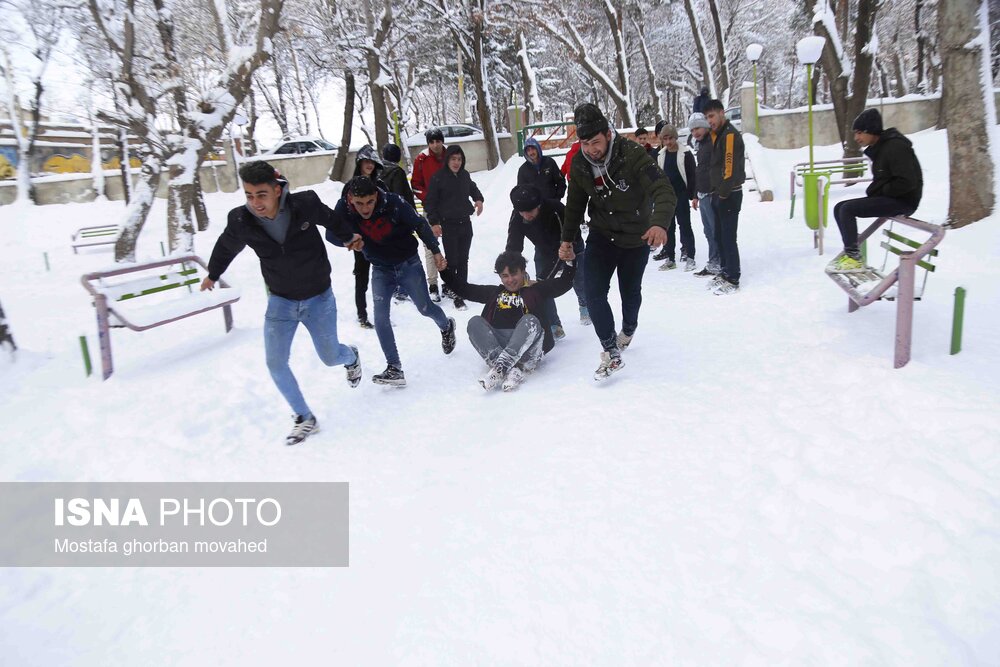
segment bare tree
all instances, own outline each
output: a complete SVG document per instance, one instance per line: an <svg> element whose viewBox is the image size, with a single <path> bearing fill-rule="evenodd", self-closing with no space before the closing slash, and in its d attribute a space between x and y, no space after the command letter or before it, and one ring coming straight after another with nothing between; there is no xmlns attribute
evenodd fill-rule
<svg viewBox="0 0 1000 667"><path fill-rule="evenodd" d="M942 112L947 129L949 152L949 172L950 191L948 221L953 226L960 227L989 216L995 207L994 169L991 147L991 131L997 119L990 68L989 32L986 3L979 0L938 0L938 24L943 56L943 73Z"/></svg>

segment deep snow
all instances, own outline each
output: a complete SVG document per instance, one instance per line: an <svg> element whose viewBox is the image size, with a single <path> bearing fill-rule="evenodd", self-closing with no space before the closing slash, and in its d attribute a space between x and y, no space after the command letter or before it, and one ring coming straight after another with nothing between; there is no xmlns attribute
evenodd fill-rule
<svg viewBox="0 0 1000 667"><path fill-rule="evenodd" d="M600 349L592 330L577 324L572 292L559 300L568 336L516 393L484 395L475 380L485 370L464 334L464 322L479 309L456 314L462 331L455 354L443 357L436 328L407 305L392 308L409 387L401 391L375 387L368 378L385 367L375 334L355 326L350 255L330 246L342 339L360 347L366 377L358 390L347 389L342 368L323 367L300 329L291 363L324 429L301 447L283 447L290 414L266 373L261 332L265 295L255 256L247 249L223 277L242 289L234 331L226 336L218 310L141 334L113 331L116 372L110 382L84 378L77 336L87 334L95 350L93 313L78 276L111 264L109 250L70 252L69 236L78 226L115 221L123 208L114 202L0 209L0 298L21 350L15 363L0 362L2 449L0 479L10 481L345 481L351 482L351 567L343 569L6 569L0 572L0 663L26 665L331 663L349 665L997 665L1000 653L1000 442L996 412L1000 390L998 216L947 234L924 300L916 305L913 359L902 371L891 368L895 306L882 301L848 316L846 296L822 272L833 252L818 258L800 214L788 221L787 170L807 152L764 150L778 201L761 204L748 192L741 221L743 289L732 297L714 297L689 272L646 270L640 326L621 373L604 386L592 383ZM491 265L504 240L516 162L475 176L486 197L486 213L475 221L471 279L495 283ZM927 182L918 218L940 222L948 206L945 133L923 132L914 137ZM206 260L239 194L208 195L213 227L195 241ZM959 284L969 289L963 353L949 357L952 293ZM140 240L140 256L158 258L166 210L160 200ZM314 188L332 205L340 185ZM706 245L695 216L699 267ZM823 147L815 158L837 157L837 147ZM862 191L834 189L834 199Z"/></svg>

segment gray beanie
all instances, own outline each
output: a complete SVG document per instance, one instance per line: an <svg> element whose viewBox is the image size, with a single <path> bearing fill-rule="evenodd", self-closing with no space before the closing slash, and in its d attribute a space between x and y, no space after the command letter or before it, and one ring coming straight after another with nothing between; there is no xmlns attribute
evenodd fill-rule
<svg viewBox="0 0 1000 667"><path fill-rule="evenodd" d="M704 114L698 112L690 114L688 121L688 127L691 131L697 128L711 129Z"/></svg>

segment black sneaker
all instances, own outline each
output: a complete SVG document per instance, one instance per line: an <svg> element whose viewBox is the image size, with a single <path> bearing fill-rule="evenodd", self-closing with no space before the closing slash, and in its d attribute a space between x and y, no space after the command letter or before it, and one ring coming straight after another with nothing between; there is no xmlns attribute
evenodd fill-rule
<svg viewBox="0 0 1000 667"><path fill-rule="evenodd" d="M361 328L366 329L373 329L374 325L368 320L367 316L362 316L358 318L358 323Z"/></svg>
<svg viewBox="0 0 1000 667"><path fill-rule="evenodd" d="M373 383L383 385L399 387L407 386L402 369L392 365L388 365L386 369L383 373L372 376Z"/></svg>
<svg viewBox="0 0 1000 667"><path fill-rule="evenodd" d="M456 295L453 301L456 310L462 311L467 310L467 306L465 301L460 297Z"/></svg>
<svg viewBox="0 0 1000 667"><path fill-rule="evenodd" d="M286 438L286 445L296 445L302 442L308 437L319 430L319 425L314 415L307 418L301 415L297 415L291 432Z"/></svg>
<svg viewBox="0 0 1000 667"><path fill-rule="evenodd" d="M351 364L345 365L347 382L352 389L358 386L362 377L362 371L360 363L360 356L357 347L353 346L350 346L356 356L355 362Z"/></svg>
<svg viewBox="0 0 1000 667"><path fill-rule="evenodd" d="M393 299L396 304L399 304L410 300L409 296L404 291L397 289L393 295Z"/></svg>
<svg viewBox="0 0 1000 667"><path fill-rule="evenodd" d="M446 330L442 331L442 349L446 355L451 353L454 349L456 345L456 322L454 318L449 318L449 325Z"/></svg>
<svg viewBox="0 0 1000 667"><path fill-rule="evenodd" d="M431 301L437 303L441 302L441 296L438 289L438 285L429 285L429 293Z"/></svg>
<svg viewBox="0 0 1000 667"><path fill-rule="evenodd" d="M455 299L458 297L451 288L446 285L443 288L442 292L444 298Z"/></svg>
<svg viewBox="0 0 1000 667"><path fill-rule="evenodd" d="M667 249L665 244L658 253L651 258L655 261L659 261L663 260L667 258L669 253L668 253Z"/></svg>

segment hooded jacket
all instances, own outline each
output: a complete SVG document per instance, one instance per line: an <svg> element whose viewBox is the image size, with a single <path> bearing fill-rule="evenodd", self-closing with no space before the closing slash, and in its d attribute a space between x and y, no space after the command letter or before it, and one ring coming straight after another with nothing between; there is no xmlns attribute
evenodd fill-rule
<svg viewBox="0 0 1000 667"><path fill-rule="evenodd" d="M468 223L474 210L473 201L484 201L483 196L465 167L465 156L461 147L455 144L445 151L444 167L436 172L430 181L424 202L426 215L430 224L455 224ZM446 165L452 155L461 155L462 165L457 173L452 172L451 168Z"/></svg>
<svg viewBox="0 0 1000 667"><path fill-rule="evenodd" d="M415 207L415 198L405 172L397 163L387 163L382 171L381 179L385 184L387 191L401 196L411 207Z"/></svg>
<svg viewBox="0 0 1000 667"><path fill-rule="evenodd" d="M562 233L562 242L573 242L579 232L585 212L589 213L591 233L598 232L620 248L636 248L645 244L641 237L654 225L666 230L674 214L677 198L669 181L643 148L634 142L613 132L604 163L594 164L582 150L575 155L570 168L566 212Z"/></svg>
<svg viewBox="0 0 1000 667"><path fill-rule="evenodd" d="M346 194L338 201L333 213L341 227L347 227L351 232L360 234L365 242L362 252L368 261L375 265L391 267L404 262L417 253L418 245L413 233L417 233L426 246L435 254L440 252L439 245L426 220L422 217L398 195L378 190L375 208L370 219L364 219L348 201ZM336 245L342 245L340 238L328 230L326 239Z"/></svg>
<svg viewBox="0 0 1000 667"><path fill-rule="evenodd" d="M375 151L369 144L359 149L356 155L355 168L353 175L355 177L364 175L361 170L361 162L368 159L374 163L374 170L369 177L376 185L380 189L384 191L388 191L388 186L382 179L382 175L384 164L381 159Z"/></svg>
<svg viewBox="0 0 1000 667"><path fill-rule="evenodd" d="M327 238L336 238L343 246L351 240L355 231L322 202L314 191L309 190L298 193L288 193L286 201L291 213L291 221L283 243L279 243L267 234L260 222L242 205L230 211L225 229L215 244L208 266L208 277L217 281L240 252L249 245L259 257L261 270L266 286L272 294L286 299L302 301L320 294L331 286L331 267L323 240L316 225L327 227Z"/></svg>
<svg viewBox="0 0 1000 667"><path fill-rule="evenodd" d="M411 180L411 186L414 193L421 201L425 201L427 196L427 191L431 179L436 172L445 166L446 159L444 156L447 148L443 148L440 157L435 155L427 148L419 153L414 162Z"/></svg>
<svg viewBox="0 0 1000 667"><path fill-rule="evenodd" d="M889 128L880 135L879 141L865 149L864 154L872 160L872 170L873 180L866 190L866 194L871 197L880 196L890 197L901 200L916 209L921 201L923 184L921 167L912 147L912 142L894 128Z"/></svg>
<svg viewBox="0 0 1000 667"><path fill-rule="evenodd" d="M534 185L542 194L543 199L552 199L561 200L565 194L566 188L566 181L559 167L553 158L544 155L541 145L535 138L531 137L525 141L525 148L534 147L538 152L538 164L532 164L525 155L525 161L518 170L517 179L517 185Z"/></svg>

